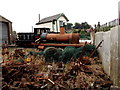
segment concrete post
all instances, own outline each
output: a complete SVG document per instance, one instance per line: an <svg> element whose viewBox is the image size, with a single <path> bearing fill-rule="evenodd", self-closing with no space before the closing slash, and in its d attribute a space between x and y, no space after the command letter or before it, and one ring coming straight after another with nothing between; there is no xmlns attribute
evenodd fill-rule
<svg viewBox="0 0 120 90"><path fill-rule="evenodd" d="M120 27L119 25L118 32L118 85L120 88Z"/></svg>
<svg viewBox="0 0 120 90"><path fill-rule="evenodd" d="M1 64L3 62L2 55L2 23L0 23L0 62ZM2 67L0 63L0 81L1 80L2 81ZM0 89L2 89L2 83L1 81L0 84ZM1 16L0 18L0 22L2 20Z"/></svg>
<svg viewBox="0 0 120 90"><path fill-rule="evenodd" d="M120 24L120 0L118 3L118 16L119 26Z"/></svg>
<svg viewBox="0 0 120 90"><path fill-rule="evenodd" d="M95 31L93 29L90 31L91 43L94 44L95 44Z"/></svg>
<svg viewBox="0 0 120 90"><path fill-rule="evenodd" d="M120 88L120 0L118 4L118 8L119 14L118 12L119 17L118 15L119 20L118 33L118 85Z"/></svg>
<svg viewBox="0 0 120 90"><path fill-rule="evenodd" d="M116 37L116 43L113 43L111 44L111 55L112 55L112 58L111 58L111 75L110 75L112 80L113 80L114 86L117 86L120 87L120 1L118 2L118 22L119 24L118 25L117 28L115 29L116 31L112 32L111 35L113 36L113 34L112 33L114 33L115 34L114 32L116 32L116 35L114 35L114 36L118 36ZM111 38L111 41L113 41L113 37ZM115 39L114 40L115 40Z"/></svg>

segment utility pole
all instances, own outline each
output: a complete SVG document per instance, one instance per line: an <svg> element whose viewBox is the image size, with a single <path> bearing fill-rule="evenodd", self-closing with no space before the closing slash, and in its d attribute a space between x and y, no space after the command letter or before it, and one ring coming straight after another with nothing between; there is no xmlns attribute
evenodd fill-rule
<svg viewBox="0 0 120 90"><path fill-rule="evenodd" d="M40 13L39 15L39 23L40 21Z"/></svg>

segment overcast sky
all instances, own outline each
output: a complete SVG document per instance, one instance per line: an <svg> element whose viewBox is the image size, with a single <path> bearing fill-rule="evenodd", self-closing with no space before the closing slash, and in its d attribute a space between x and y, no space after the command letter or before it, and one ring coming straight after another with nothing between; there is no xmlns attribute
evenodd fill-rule
<svg viewBox="0 0 120 90"><path fill-rule="evenodd" d="M68 18L71 23L79 22L79 23L87 21L85 22L87 22L91 25L97 24L98 21L100 21L102 25L103 24L110 21L115 19L118 18L118 4L119 0L1 0L0 5L0 14L6 18L13 22L13 30L15 30L18 32L31 32L32 30L32 26L34 26L38 21L38 14L40 14L41 18L41 19L49 16L61 13L64 13Z"/></svg>

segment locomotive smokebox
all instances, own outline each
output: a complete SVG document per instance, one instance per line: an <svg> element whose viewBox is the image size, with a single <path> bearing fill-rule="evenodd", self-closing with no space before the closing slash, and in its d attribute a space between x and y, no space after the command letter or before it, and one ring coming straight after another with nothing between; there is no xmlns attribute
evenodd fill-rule
<svg viewBox="0 0 120 90"><path fill-rule="evenodd" d="M48 42L52 42L59 43L59 42L73 44L78 44L79 42L79 34L77 33L71 33L69 34L65 33L65 31L64 27L60 27L60 34L48 34L44 33L41 35L41 39L44 40L46 40Z"/></svg>

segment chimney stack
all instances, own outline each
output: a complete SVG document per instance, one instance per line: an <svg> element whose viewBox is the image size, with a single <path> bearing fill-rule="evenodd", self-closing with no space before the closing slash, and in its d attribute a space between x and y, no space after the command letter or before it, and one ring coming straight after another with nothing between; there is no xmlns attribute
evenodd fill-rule
<svg viewBox="0 0 120 90"><path fill-rule="evenodd" d="M65 34L65 28L62 26L60 26L60 34Z"/></svg>
<svg viewBox="0 0 120 90"><path fill-rule="evenodd" d="M39 15L39 23L40 21L40 13Z"/></svg>

